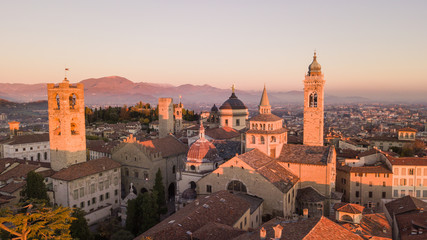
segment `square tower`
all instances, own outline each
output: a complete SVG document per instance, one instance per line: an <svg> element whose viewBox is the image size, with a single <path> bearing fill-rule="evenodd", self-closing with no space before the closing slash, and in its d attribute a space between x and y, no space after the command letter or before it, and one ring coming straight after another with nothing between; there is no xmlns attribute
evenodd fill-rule
<svg viewBox="0 0 427 240"><path fill-rule="evenodd" d="M321 71L321 67L316 58L316 53L314 53L313 62L310 64L308 73L305 77L304 84L304 118L303 141L303 145L314 146L323 146L324 120L324 86L325 82L324 77Z"/></svg>
<svg viewBox="0 0 427 240"><path fill-rule="evenodd" d="M71 85L67 79L65 78L62 83L56 84L47 84L48 94L49 131L51 158L51 168L56 171L69 167L71 165L87 161L86 160L86 149L85 126L84 88L83 84Z"/></svg>
<svg viewBox="0 0 427 240"><path fill-rule="evenodd" d="M159 113L159 137L161 138L174 133L174 109L173 102L172 98L159 98L159 107L158 105Z"/></svg>
<svg viewBox="0 0 427 240"><path fill-rule="evenodd" d="M175 129L175 134L179 133L182 129L183 119L182 110L183 112L183 105L180 100L179 104L174 105L174 111Z"/></svg>

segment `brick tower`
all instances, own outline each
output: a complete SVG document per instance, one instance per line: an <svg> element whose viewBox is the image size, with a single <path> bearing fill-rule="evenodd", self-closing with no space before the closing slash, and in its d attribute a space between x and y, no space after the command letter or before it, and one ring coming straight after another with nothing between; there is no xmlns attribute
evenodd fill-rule
<svg viewBox="0 0 427 240"><path fill-rule="evenodd" d="M179 104L175 105L174 107L174 111L175 129L175 134L179 133L182 129L183 119L182 113L183 107L183 105L181 101L181 95L180 98Z"/></svg>
<svg viewBox="0 0 427 240"><path fill-rule="evenodd" d="M173 113L174 108L172 98L159 98L159 103L158 107L159 111L159 137L162 138L174 133L174 111Z"/></svg>
<svg viewBox="0 0 427 240"><path fill-rule="evenodd" d="M304 121L303 144L311 146L323 146L324 118L324 86L325 82L324 77L321 71L321 67L316 58L316 52L314 53L313 62L309 66L309 71L305 77L304 84Z"/></svg>
<svg viewBox="0 0 427 240"><path fill-rule="evenodd" d="M84 88L82 84L71 85L66 77L62 82L56 85L52 84L47 84L48 94L49 133L50 140L51 158L51 166L53 170L57 171L77 163L86 162L86 151L84 103Z"/></svg>

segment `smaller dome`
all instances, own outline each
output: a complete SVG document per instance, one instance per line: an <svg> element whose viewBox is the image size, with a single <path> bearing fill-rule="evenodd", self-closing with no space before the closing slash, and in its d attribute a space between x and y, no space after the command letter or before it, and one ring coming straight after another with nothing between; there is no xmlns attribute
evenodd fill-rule
<svg viewBox="0 0 427 240"><path fill-rule="evenodd" d="M203 138L198 140L192 144L187 154L187 161L192 162L212 162L217 161L219 157L218 152L216 148L212 143L207 140Z"/></svg>
<svg viewBox="0 0 427 240"><path fill-rule="evenodd" d="M247 109L247 108L242 101L238 99L234 92L233 92L229 99L224 102L220 108L221 109Z"/></svg>
<svg viewBox="0 0 427 240"><path fill-rule="evenodd" d="M215 104L214 104L212 108L211 107L211 112L218 112L218 109Z"/></svg>
<svg viewBox="0 0 427 240"><path fill-rule="evenodd" d="M309 72L308 70L308 75L318 74L321 73L321 66L317 61L317 59L316 52L314 52L313 60L311 64L310 64L308 68Z"/></svg>
<svg viewBox="0 0 427 240"><path fill-rule="evenodd" d="M184 191L182 194L182 198L188 200L193 200L197 198L197 191L196 193L195 189L189 188L185 190Z"/></svg>

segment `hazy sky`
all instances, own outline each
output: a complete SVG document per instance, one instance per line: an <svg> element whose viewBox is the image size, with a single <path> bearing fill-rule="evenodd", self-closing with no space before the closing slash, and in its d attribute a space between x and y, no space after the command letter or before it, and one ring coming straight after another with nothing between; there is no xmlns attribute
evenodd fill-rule
<svg viewBox="0 0 427 240"><path fill-rule="evenodd" d="M65 66L70 68L69 78L74 82L89 78L116 75L125 77L135 82L149 82L179 84L208 84L223 88L229 87L234 82L239 89L261 89L265 82L270 90L301 90L304 76L312 59L313 51L317 48L318 58L327 81L327 92L355 94L363 92L391 91L395 94L419 94L427 91L427 1L282 1L219 0L169 1L56 1L0 1L0 82L23 83L58 82L62 80Z"/></svg>

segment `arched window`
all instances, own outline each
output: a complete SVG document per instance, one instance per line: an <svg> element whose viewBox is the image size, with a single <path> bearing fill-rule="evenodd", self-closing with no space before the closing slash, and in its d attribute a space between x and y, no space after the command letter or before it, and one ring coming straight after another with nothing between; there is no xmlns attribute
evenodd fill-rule
<svg viewBox="0 0 427 240"><path fill-rule="evenodd" d="M40 161L41 159L41 153L37 153L37 161Z"/></svg>
<svg viewBox="0 0 427 240"><path fill-rule="evenodd" d="M400 132L400 138L403 138L404 137L402 132L401 134Z"/></svg>
<svg viewBox="0 0 427 240"><path fill-rule="evenodd" d="M316 92L314 92L310 94L309 99L309 107L317 107L318 96Z"/></svg>
<svg viewBox="0 0 427 240"><path fill-rule="evenodd" d="M246 194L247 190L246 187L242 182L235 180L234 180L230 182L227 187L227 190L232 191L241 192L245 192Z"/></svg>
<svg viewBox="0 0 427 240"><path fill-rule="evenodd" d="M55 125L54 134L57 135L61 135L61 124L60 119L56 119L55 121Z"/></svg>
<svg viewBox="0 0 427 240"><path fill-rule="evenodd" d="M410 136L411 139L415 138L414 137L414 133L411 133Z"/></svg>
<svg viewBox="0 0 427 240"><path fill-rule="evenodd" d="M75 123L71 123L71 135L78 135L79 133L78 134L77 124Z"/></svg>
<svg viewBox="0 0 427 240"><path fill-rule="evenodd" d="M57 106L56 110L57 108L59 111L60 107L60 97L58 93L55 98L56 100Z"/></svg>
<svg viewBox="0 0 427 240"><path fill-rule="evenodd" d="M261 136L260 140L261 144L265 144L265 140L263 136Z"/></svg>
<svg viewBox="0 0 427 240"><path fill-rule="evenodd" d="M258 128L258 124L255 124L255 130L259 129Z"/></svg>
<svg viewBox="0 0 427 240"><path fill-rule="evenodd" d="M190 188L192 189L196 189L196 183L193 181L191 181L190 184Z"/></svg>
<svg viewBox="0 0 427 240"><path fill-rule="evenodd" d="M70 95L69 98L69 105L70 109L75 109L76 107L76 102L77 98L76 93L75 95L74 93Z"/></svg>
<svg viewBox="0 0 427 240"><path fill-rule="evenodd" d="M274 136L271 137L271 141L272 143L276 142L276 137Z"/></svg>
<svg viewBox="0 0 427 240"><path fill-rule="evenodd" d="M252 136L252 142L250 143L255 144L255 140L256 142L255 137L256 136Z"/></svg>
<svg viewBox="0 0 427 240"><path fill-rule="evenodd" d="M408 136L408 133L405 133L405 137L407 140Z"/></svg>

